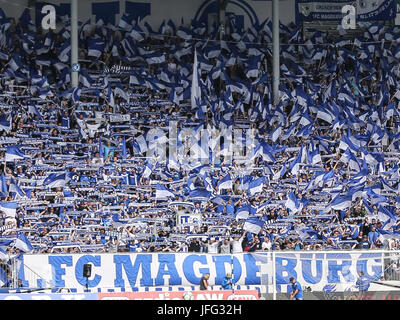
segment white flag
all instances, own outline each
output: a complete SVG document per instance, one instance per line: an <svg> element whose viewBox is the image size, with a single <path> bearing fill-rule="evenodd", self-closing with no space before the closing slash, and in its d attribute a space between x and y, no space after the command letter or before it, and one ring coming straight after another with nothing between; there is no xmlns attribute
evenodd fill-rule
<svg viewBox="0 0 400 320"><path fill-rule="evenodd" d="M197 51L195 48L194 59L193 70L192 77L191 96L191 105L192 109L196 109L197 107L196 98L199 102L200 100L201 92L198 80L198 68L197 55Z"/></svg>

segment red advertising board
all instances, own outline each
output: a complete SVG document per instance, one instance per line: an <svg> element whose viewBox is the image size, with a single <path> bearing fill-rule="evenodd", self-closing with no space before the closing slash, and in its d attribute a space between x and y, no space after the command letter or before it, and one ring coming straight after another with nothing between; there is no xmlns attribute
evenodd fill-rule
<svg viewBox="0 0 400 320"><path fill-rule="evenodd" d="M235 290L234 292L230 290L223 290L219 291L174 291L164 292L160 291L148 292L137 292L105 293L98 293L99 296L99 300L258 300L259 295L257 290Z"/></svg>

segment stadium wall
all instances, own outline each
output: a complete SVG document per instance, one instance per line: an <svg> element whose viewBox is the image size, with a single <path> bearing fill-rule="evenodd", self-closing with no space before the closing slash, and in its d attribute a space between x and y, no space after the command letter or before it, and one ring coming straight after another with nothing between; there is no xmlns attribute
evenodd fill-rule
<svg viewBox="0 0 400 320"><path fill-rule="evenodd" d="M156 31L164 20L167 22L170 18L176 26L180 26L182 17L185 24L189 23L191 19L195 19L204 21L209 25L217 11L217 0L139 0L135 1L121 0L117 1L107 0L95 0L91 1L79 1L79 12L78 17L79 21L85 22L90 18L92 23L96 22L99 18L107 19L113 23L118 23L125 12L148 22ZM242 25L246 28L256 22L262 23L267 18L272 18L272 0L229 0L226 10L226 14L234 13L237 25ZM55 4L57 15L62 16L69 14L70 8L70 1L64 0L52 0L50 1L38 1L31 8L30 13L33 20L40 23L41 19L44 15L41 12L42 7L48 3ZM7 16L18 19L29 4L29 0L10 0L5 3L0 3L0 6ZM295 21L295 0L280 0L280 19L282 23L287 24Z"/></svg>

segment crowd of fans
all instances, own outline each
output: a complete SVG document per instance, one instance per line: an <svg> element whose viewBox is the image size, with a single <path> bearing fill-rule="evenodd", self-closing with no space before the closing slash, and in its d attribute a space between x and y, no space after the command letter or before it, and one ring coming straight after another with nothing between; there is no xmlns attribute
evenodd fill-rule
<svg viewBox="0 0 400 320"><path fill-rule="evenodd" d="M11 255L20 249L11 240L24 233L32 246L30 253L116 252L194 252L227 253L276 250L305 250L398 248L399 216L398 197L399 127L398 44L399 28L375 24L365 26L364 34L353 38L336 38L324 32L314 30L306 40L301 29L293 24L281 27L281 75L279 104L273 104L271 88L272 65L270 21L241 31L229 26L222 40L217 29L207 31L204 25L195 21L176 27L169 21L154 32L146 22L137 24L124 16L118 26L105 25L99 20L95 25L81 24L79 32L79 51L81 66L79 87L70 89L70 30L68 20L58 32L37 30L25 11L21 19L9 19L2 15L0 45L1 80L0 151L2 177L1 202L17 202L15 217L4 211L0 220L1 239L5 252ZM7 161L7 151L17 146L22 158ZM193 66L199 73L197 88L192 88ZM231 156L227 148L229 142L242 153ZM194 106L191 101L195 89L200 91ZM192 138L206 137L205 147Z"/></svg>

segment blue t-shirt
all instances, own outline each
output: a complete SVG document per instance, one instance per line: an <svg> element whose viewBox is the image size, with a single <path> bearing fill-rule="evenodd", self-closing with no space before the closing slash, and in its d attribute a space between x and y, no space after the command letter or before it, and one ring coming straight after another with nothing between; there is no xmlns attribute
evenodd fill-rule
<svg viewBox="0 0 400 320"><path fill-rule="evenodd" d="M112 158L114 155L114 151L115 147L105 146L104 149L104 158L107 158L110 153Z"/></svg>
<svg viewBox="0 0 400 320"><path fill-rule="evenodd" d="M296 299L303 298L303 293L300 283L296 281L293 285L292 283L292 292L296 292L294 291L298 290L297 294L293 297Z"/></svg>
<svg viewBox="0 0 400 320"><path fill-rule="evenodd" d="M339 245L339 243L342 238L342 236L340 235L338 236L331 237L331 239L332 243L335 248Z"/></svg>
<svg viewBox="0 0 400 320"><path fill-rule="evenodd" d="M228 282L232 282L230 281L232 280L225 277L222 281L221 285L224 290L232 290L232 284Z"/></svg>
<svg viewBox="0 0 400 320"><path fill-rule="evenodd" d="M370 281L366 276L362 276L357 279L356 285L359 289L361 291L367 291L370 285Z"/></svg>
<svg viewBox="0 0 400 320"><path fill-rule="evenodd" d="M63 116L61 119L61 126L63 127L70 128L70 120L69 116Z"/></svg>
<svg viewBox="0 0 400 320"><path fill-rule="evenodd" d="M375 231L376 232L369 232L368 235L369 241L372 245L372 243L376 243L377 240L379 236L379 233Z"/></svg>
<svg viewBox="0 0 400 320"><path fill-rule="evenodd" d="M226 207L226 214L234 214L235 208L234 209L234 205L230 204L227 204Z"/></svg>
<svg viewBox="0 0 400 320"><path fill-rule="evenodd" d="M369 241L363 241L362 240L361 245L363 249L367 249L370 248L370 244Z"/></svg>
<svg viewBox="0 0 400 320"><path fill-rule="evenodd" d="M353 240L358 238L360 229L358 225L354 226L350 226L351 232L355 232L354 233L352 236L352 238Z"/></svg>

